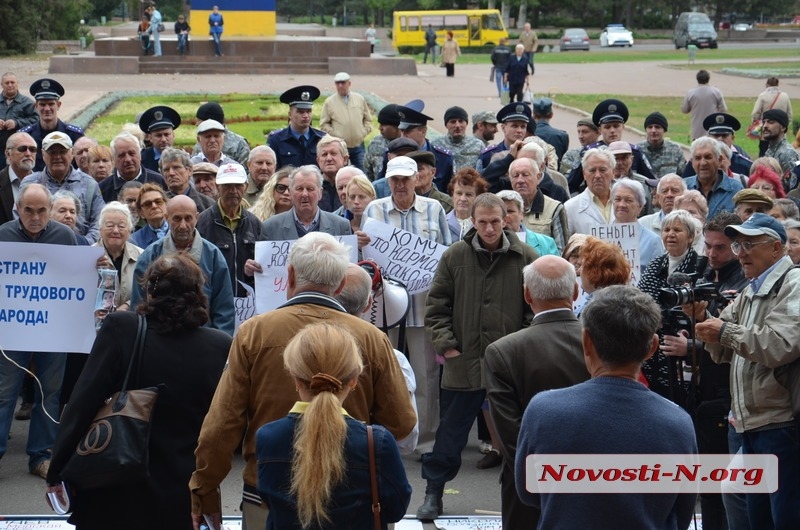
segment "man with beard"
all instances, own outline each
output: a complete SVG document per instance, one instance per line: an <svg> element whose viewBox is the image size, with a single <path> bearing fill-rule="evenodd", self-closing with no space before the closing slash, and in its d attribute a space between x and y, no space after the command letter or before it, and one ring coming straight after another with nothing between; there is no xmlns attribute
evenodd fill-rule
<svg viewBox="0 0 800 530"><path fill-rule="evenodd" d="M248 178L247 187L244 198L252 207L254 205L269 179L276 172L276 158L275 153L269 146L261 145L252 149L248 157L247 164L249 173Z"/></svg>
<svg viewBox="0 0 800 530"><path fill-rule="evenodd" d="M156 173L159 173L159 162L162 152L168 148L173 147L175 139L174 131L181 125L181 116L173 109L166 106L156 106L146 110L139 119L138 123L141 130L148 135L152 145L141 150L141 165L147 169Z"/></svg>
<svg viewBox="0 0 800 530"><path fill-rule="evenodd" d="M46 78L38 80L31 85L30 92L35 100L35 108L39 115L38 121L19 130L30 134L36 142L39 150L34 171L41 171L45 164L42 157L43 151L43 139L52 132L59 132L67 136L72 143L84 135L83 130L76 126L61 121L58 117L58 111L61 106L60 98L64 95L65 91L62 85L53 79Z"/></svg>
<svg viewBox="0 0 800 530"><path fill-rule="evenodd" d="M771 109L766 111L762 115L762 126L761 135L762 141L766 142L767 146L763 156L775 158L780 164L784 180L787 180L789 174L800 161L800 155L785 138L790 119L785 111L777 109Z"/></svg>
<svg viewBox="0 0 800 530"><path fill-rule="evenodd" d="M644 123L647 139L637 144L650 163L654 174L658 179L669 173L682 174L686 162L681 146L664 137L668 129L668 120L661 112L653 112L646 117Z"/></svg>
<svg viewBox="0 0 800 530"><path fill-rule="evenodd" d="M280 169L287 165L298 167L316 163L316 146L320 139L325 136L325 132L311 127L313 102L320 97L320 90L314 86L302 85L290 89L281 94L280 101L289 105L289 125L285 128L271 132L266 143L276 154L277 169Z"/></svg>
<svg viewBox="0 0 800 530"><path fill-rule="evenodd" d="M129 132L122 132L111 141L111 150L115 168L111 175L100 182L99 187L105 202L110 202L116 200L123 185L134 180L143 183L151 182L166 188L164 180L160 174L144 168L141 162L141 145L138 139Z"/></svg>
<svg viewBox="0 0 800 530"><path fill-rule="evenodd" d="M488 111L483 111L473 114L472 118L473 124L472 128L473 136L479 139L485 146L493 142L498 129L497 125L498 121L494 112Z"/></svg>
<svg viewBox="0 0 800 530"><path fill-rule="evenodd" d="M5 72L0 79L4 104L0 104L0 145L4 150L9 137L16 132L37 122L38 116L33 101L19 92L17 78L14 73ZM0 152L0 168L4 168L7 162L4 154Z"/></svg>
<svg viewBox="0 0 800 530"><path fill-rule="evenodd" d="M28 133L15 133L8 137L4 152L8 165L0 171L0 225L14 219L13 208L19 197L20 186L23 179L32 173L35 163L37 149L36 142Z"/></svg>
<svg viewBox="0 0 800 530"><path fill-rule="evenodd" d="M444 119L447 135L438 137L431 141L432 145L444 148L453 154L454 162L454 173L465 167L474 168L480 154L484 147L483 143L472 135L467 135L468 117L466 110L457 106L448 108L445 112Z"/></svg>

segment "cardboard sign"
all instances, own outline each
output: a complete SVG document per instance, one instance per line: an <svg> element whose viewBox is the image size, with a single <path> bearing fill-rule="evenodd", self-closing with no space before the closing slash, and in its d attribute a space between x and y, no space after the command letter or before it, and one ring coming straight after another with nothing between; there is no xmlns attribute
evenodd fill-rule
<svg viewBox="0 0 800 530"><path fill-rule="evenodd" d="M631 285L637 285L641 276L641 272L639 245L640 231L643 229L637 221L633 223L616 223L604 225L599 225L592 227L590 235L596 238L618 245L622 251L631 266L632 280Z"/></svg>

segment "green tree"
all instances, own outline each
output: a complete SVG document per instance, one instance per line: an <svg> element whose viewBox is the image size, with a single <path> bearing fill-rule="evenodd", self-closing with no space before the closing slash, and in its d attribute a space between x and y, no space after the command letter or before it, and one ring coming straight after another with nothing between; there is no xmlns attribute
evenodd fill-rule
<svg viewBox="0 0 800 530"><path fill-rule="evenodd" d="M35 51L39 36L36 31L30 29L40 27L41 19L41 14L44 10L44 0L7 0L0 3L0 20L8 21L3 26L3 30L0 34L0 55L10 55L31 53ZM24 24L11 23L11 21L24 21Z"/></svg>
<svg viewBox="0 0 800 530"><path fill-rule="evenodd" d="M55 40L76 39L81 36L81 20L87 20L92 11L92 7L89 0L49 0L47 9L42 9L41 38L45 40ZM27 27L35 27L30 25Z"/></svg>

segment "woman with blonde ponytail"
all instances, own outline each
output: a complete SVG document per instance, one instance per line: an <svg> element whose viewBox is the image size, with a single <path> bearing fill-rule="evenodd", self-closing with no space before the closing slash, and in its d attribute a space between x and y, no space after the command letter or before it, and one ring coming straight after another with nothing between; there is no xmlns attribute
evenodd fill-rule
<svg viewBox="0 0 800 530"><path fill-rule="evenodd" d="M262 426L257 432L258 491L269 508L267 529L369 529L374 528L366 425L350 417L342 407L344 400L357 383L363 367L360 353L354 338L346 329L328 324L313 324L303 329L287 346L284 352L284 365L295 383L300 398L287 417ZM409 502L411 491L395 440L383 427L374 425L373 430L379 499L381 504L381 528L403 518Z"/></svg>

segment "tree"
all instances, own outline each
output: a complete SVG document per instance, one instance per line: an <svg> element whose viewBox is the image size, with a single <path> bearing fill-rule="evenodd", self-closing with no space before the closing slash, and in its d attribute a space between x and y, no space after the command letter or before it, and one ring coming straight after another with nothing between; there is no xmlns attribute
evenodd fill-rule
<svg viewBox="0 0 800 530"><path fill-rule="evenodd" d="M44 10L44 0L8 0L0 3L0 20L9 21L25 21L25 24L9 23L3 24L3 30L0 34L0 55L28 54L35 51L39 36L36 31L32 31L31 28L39 28L41 21L41 14Z"/></svg>
<svg viewBox="0 0 800 530"><path fill-rule="evenodd" d="M40 37L46 40L55 40L76 39L81 36L81 26L80 21L88 18L92 11L92 7L89 0L49 0L47 9L42 10L41 32ZM30 28L34 25L25 25Z"/></svg>

